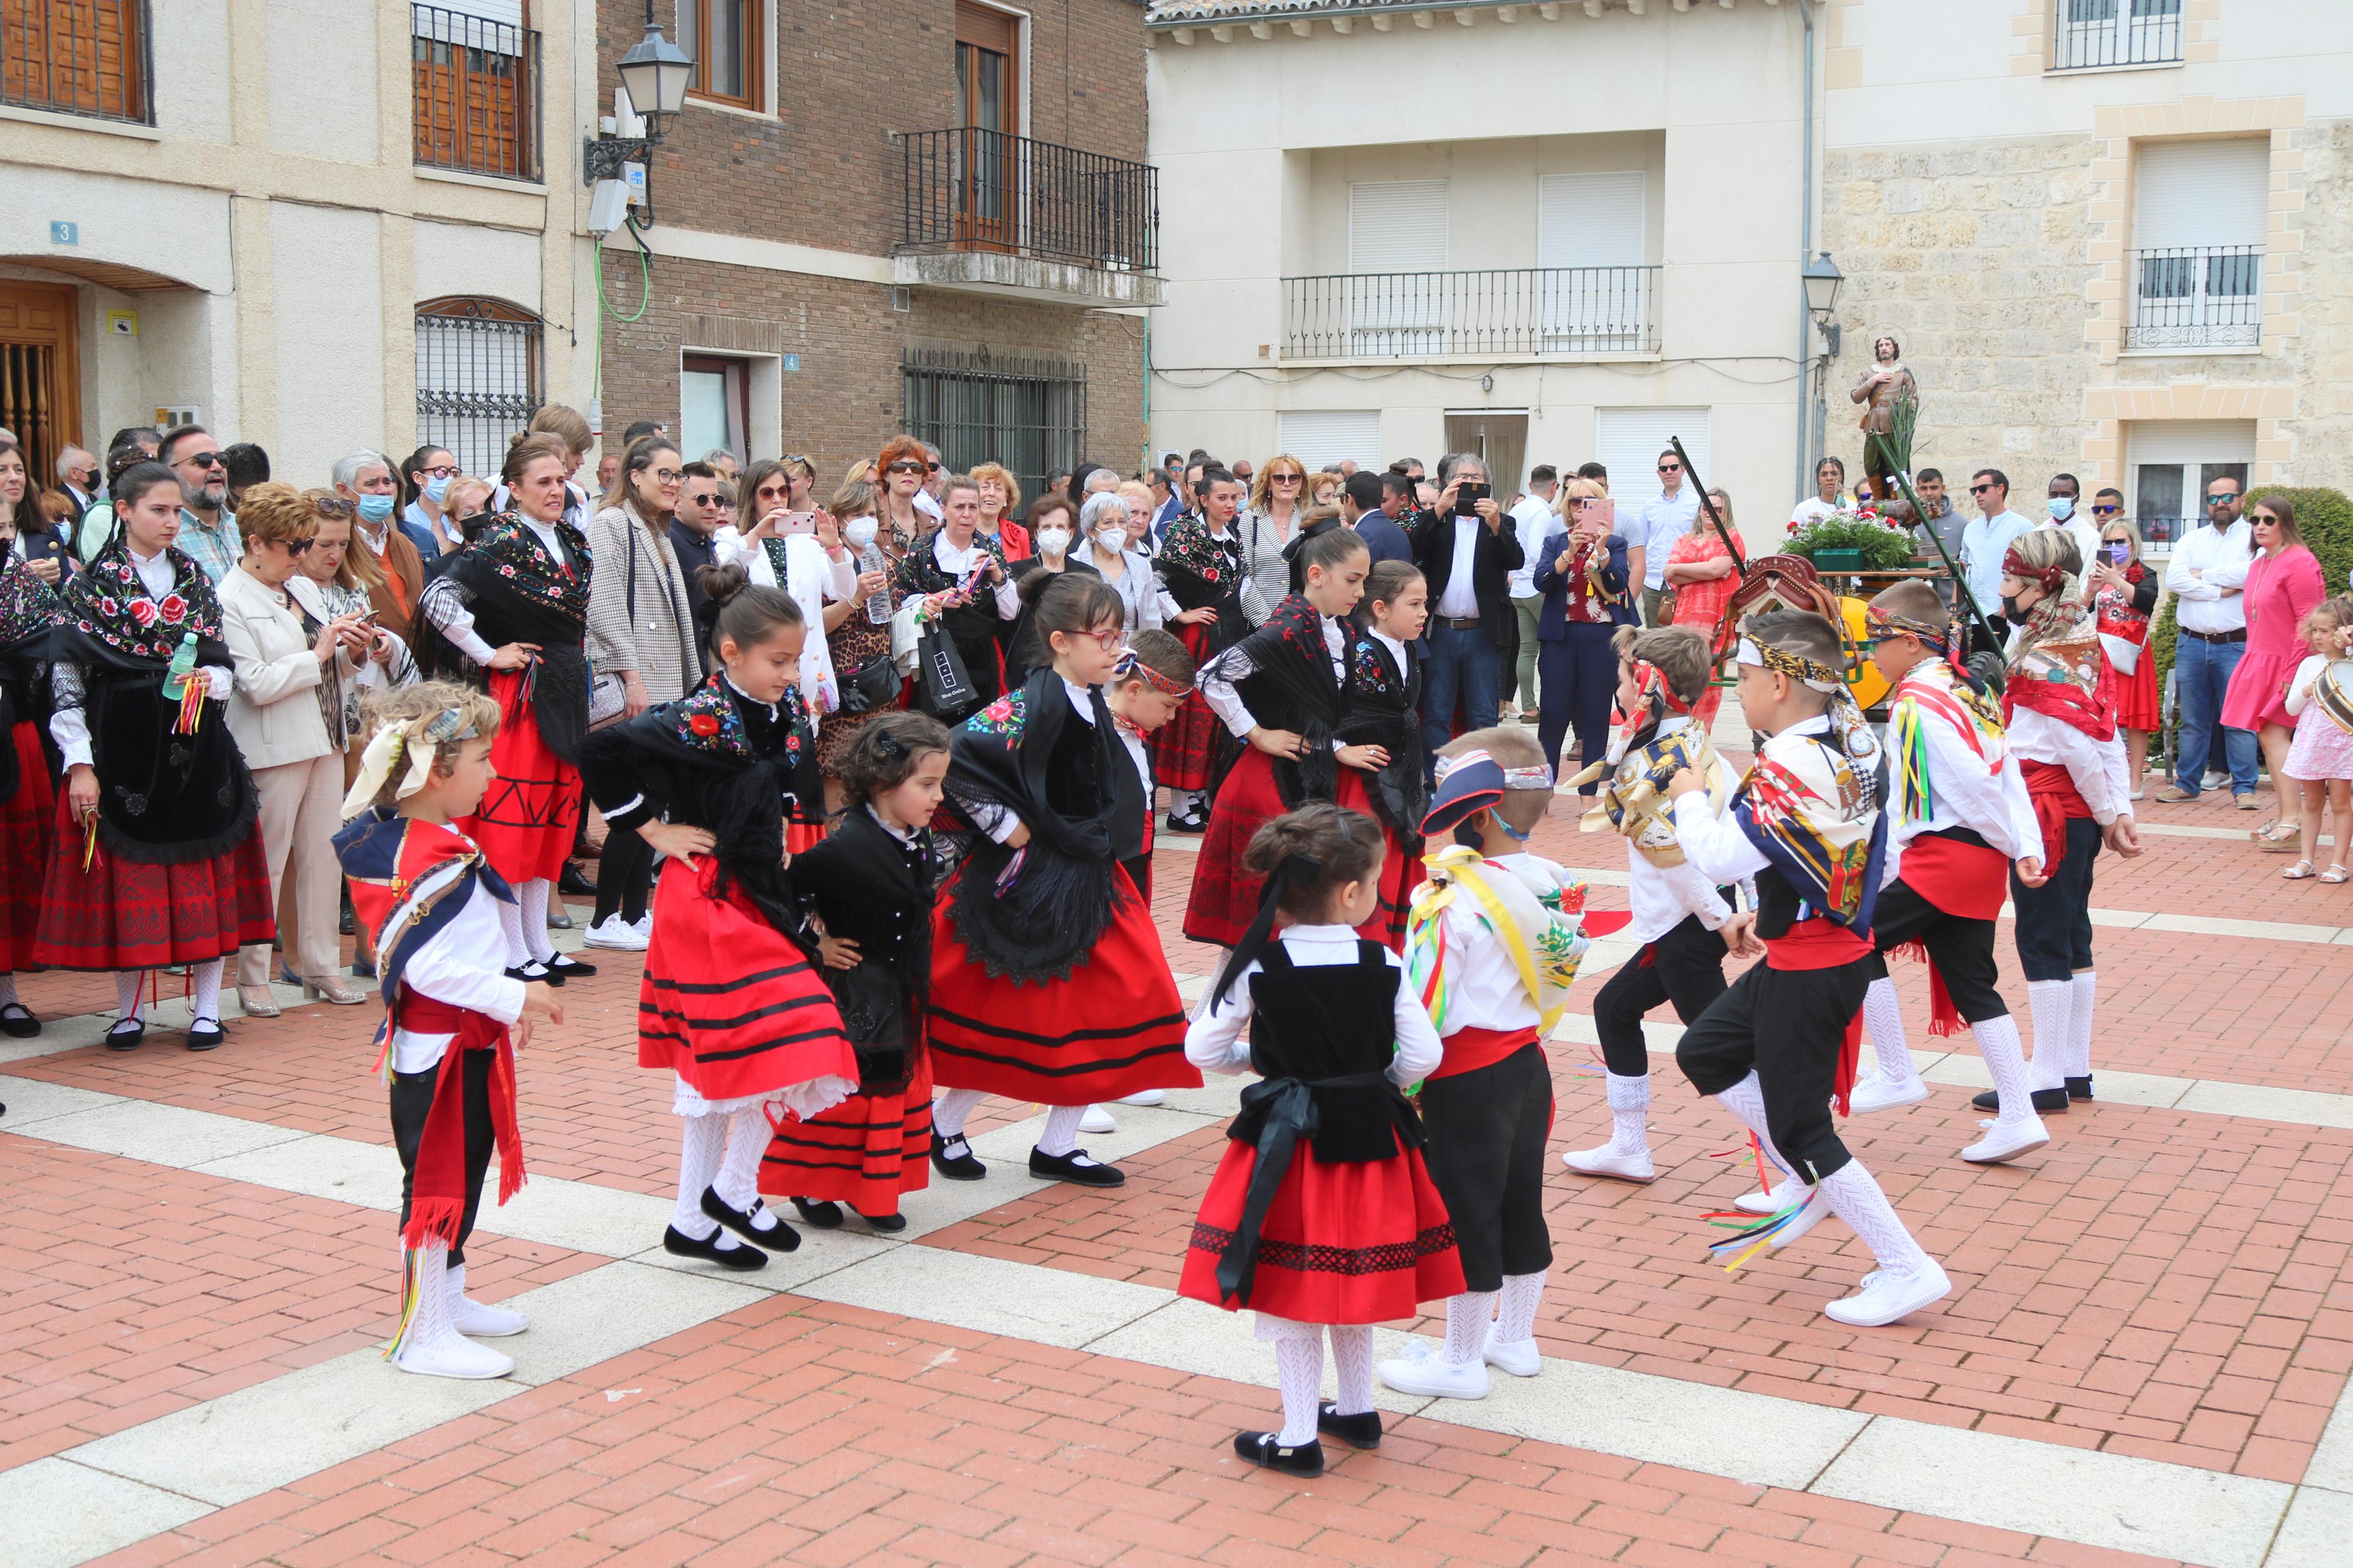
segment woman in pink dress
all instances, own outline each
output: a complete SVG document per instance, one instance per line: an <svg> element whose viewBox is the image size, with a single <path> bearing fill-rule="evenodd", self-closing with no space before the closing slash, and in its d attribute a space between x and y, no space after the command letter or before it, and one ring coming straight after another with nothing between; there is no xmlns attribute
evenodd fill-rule
<svg viewBox="0 0 2353 1568"><path fill-rule="evenodd" d="M1664 574L1664 584L1675 593L1672 625L1693 626L1713 644L1724 610L1739 582L1730 552L1703 508L1695 516L1690 529L1674 542ZM1693 712L1702 725L1712 724L1721 702L1724 689L1712 681ZM1725 491L1713 488L1707 493L1727 529L1733 526L1732 510Z"/></svg>
<svg viewBox="0 0 2353 1568"><path fill-rule="evenodd" d="M2256 500L2252 508L2252 533L2258 551L2248 570L2244 589L2247 648L2227 689L2221 719L2223 726L2255 731L2274 786L2275 819L2253 835L2264 848L2280 852L2295 851L2299 837L2297 807L2284 789L2284 769L2296 720L2284 704L2288 687L2306 651L2297 636L2299 622L2326 595L2324 574L2314 554L2302 543L2292 504L2282 495Z"/></svg>

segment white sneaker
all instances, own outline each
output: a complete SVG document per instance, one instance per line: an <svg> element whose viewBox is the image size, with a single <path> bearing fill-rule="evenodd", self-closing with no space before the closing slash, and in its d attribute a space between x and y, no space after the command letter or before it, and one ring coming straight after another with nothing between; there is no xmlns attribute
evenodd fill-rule
<svg viewBox="0 0 2353 1568"><path fill-rule="evenodd" d="M1998 1120L1979 1121L1987 1135L1960 1152L1963 1159L1972 1163L1990 1164L2003 1163L2047 1144L2051 1138L2041 1117L2031 1114L2013 1122Z"/></svg>
<svg viewBox="0 0 2353 1568"><path fill-rule="evenodd" d="M586 946L625 951L644 951L649 943L649 937L639 932L637 928L616 912L588 930L583 939Z"/></svg>
<svg viewBox="0 0 2353 1568"><path fill-rule="evenodd" d="M1542 1355L1534 1338L1513 1343L1502 1342L1497 1337L1501 1326L1498 1322L1491 1324L1483 1352L1483 1362L1512 1375L1524 1378L1537 1376L1542 1370Z"/></svg>
<svg viewBox="0 0 2353 1568"><path fill-rule="evenodd" d="M449 1306L453 1328L461 1335L481 1338L509 1337L525 1331L531 1322L526 1313L473 1300L464 1295L465 1266L461 1264L448 1268Z"/></svg>
<svg viewBox="0 0 2353 1568"><path fill-rule="evenodd" d="M1793 1177L1785 1180L1768 1193L1760 1189L1748 1189L1734 1200L1733 1206L1742 1212L1760 1215L1768 1215L1801 1199L1805 1189L1803 1184Z"/></svg>
<svg viewBox="0 0 2353 1568"><path fill-rule="evenodd" d="M649 906L648 910L634 924L634 928L644 941L649 944L653 928L653 915Z"/></svg>
<svg viewBox="0 0 2353 1568"><path fill-rule="evenodd" d="M1119 1103L1145 1107L1159 1107L1166 1103L1166 1090L1159 1089L1150 1089L1120 1098Z"/></svg>
<svg viewBox="0 0 2353 1568"><path fill-rule="evenodd" d="M1635 1183L1649 1183L1655 1178L1654 1163L1647 1150L1630 1152L1620 1152L1614 1142L1591 1150L1566 1152L1560 1156L1565 1166L1581 1174L1609 1177Z"/></svg>
<svg viewBox="0 0 2353 1568"><path fill-rule="evenodd" d="M1116 1122L1110 1113L1098 1105L1089 1105L1084 1112L1080 1124L1081 1131L1092 1134L1111 1133L1116 1131Z"/></svg>
<svg viewBox="0 0 2353 1568"><path fill-rule="evenodd" d="M1470 1400L1484 1399L1490 1382L1484 1360L1460 1365L1450 1363L1435 1353L1425 1341L1409 1341L1404 1357L1379 1362L1377 1369L1381 1382L1395 1392L1429 1397L1445 1397Z"/></svg>
<svg viewBox="0 0 2353 1568"><path fill-rule="evenodd" d="M1948 1274L1932 1259L1921 1270L1906 1275L1894 1274L1883 1268L1867 1275L1856 1293L1824 1305L1824 1313L1834 1321L1853 1326L1881 1326L1893 1323L1949 1295L1953 1288Z"/></svg>
<svg viewBox="0 0 2353 1568"><path fill-rule="evenodd" d="M1902 1080L1888 1079L1875 1068L1860 1077L1852 1088L1850 1101L1850 1115L1860 1115L1916 1103L1928 1098L1929 1089L1916 1072L1908 1073Z"/></svg>
<svg viewBox="0 0 2353 1568"><path fill-rule="evenodd" d="M1831 1212L1828 1201L1808 1185L1793 1178L1776 1188L1770 1195L1752 1190L1735 1199L1734 1208L1763 1218L1778 1213L1792 1204L1803 1204L1797 1214L1768 1238L1770 1247L1777 1250L1803 1237Z"/></svg>
<svg viewBox="0 0 2353 1568"><path fill-rule="evenodd" d="M406 1373L458 1379L486 1380L507 1376L514 1368L512 1358L450 1331L426 1342L406 1343L391 1358L394 1365Z"/></svg>

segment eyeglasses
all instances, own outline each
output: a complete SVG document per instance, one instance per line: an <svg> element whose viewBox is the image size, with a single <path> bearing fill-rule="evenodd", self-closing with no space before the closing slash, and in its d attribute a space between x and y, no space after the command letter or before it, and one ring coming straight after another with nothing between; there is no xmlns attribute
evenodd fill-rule
<svg viewBox="0 0 2353 1568"><path fill-rule="evenodd" d="M912 460L902 459L890 464L886 471L892 474L904 473L922 473L926 471L924 464Z"/></svg>
<svg viewBox="0 0 2353 1568"><path fill-rule="evenodd" d="M447 479L457 477L462 470L453 463L431 467L417 468L414 472L424 476Z"/></svg>
<svg viewBox="0 0 2353 1568"><path fill-rule="evenodd" d="M658 481L663 483L675 483L682 478L682 470L663 468L651 470Z"/></svg>
<svg viewBox="0 0 2353 1568"><path fill-rule="evenodd" d="M1973 495L1980 495L1998 488L1989 482L1981 484L1974 484L1969 487L1969 492Z"/></svg>
<svg viewBox="0 0 2353 1568"><path fill-rule="evenodd" d="M2210 508L2230 504L2239 499L2236 495L2225 493L2209 493L2204 498L2206 505Z"/></svg>
<svg viewBox="0 0 2353 1568"><path fill-rule="evenodd" d="M1124 627L1102 631L1089 631L1076 634L1094 640L1106 653L1117 653L1125 643L1127 634Z"/></svg>
<svg viewBox="0 0 2353 1568"><path fill-rule="evenodd" d="M2114 503L2105 505L2094 503L2090 510L2096 516L2106 516L2119 513L2122 510L2121 506Z"/></svg>
<svg viewBox="0 0 2353 1568"><path fill-rule="evenodd" d="M175 465L185 464L206 468L226 468L225 459L218 451L193 454L175 460Z"/></svg>
<svg viewBox="0 0 2353 1568"><path fill-rule="evenodd" d="M1663 474L1668 473L1678 473L1683 471L1682 467L1679 463L1664 463L1658 465L1657 471Z"/></svg>

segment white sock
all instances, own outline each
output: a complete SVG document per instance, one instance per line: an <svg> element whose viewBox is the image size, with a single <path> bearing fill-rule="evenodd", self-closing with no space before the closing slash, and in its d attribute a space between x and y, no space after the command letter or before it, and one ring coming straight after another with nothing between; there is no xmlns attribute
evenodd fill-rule
<svg viewBox="0 0 2353 1568"><path fill-rule="evenodd" d="M1864 1026L1873 1044L1877 1068L1881 1076L1894 1083L1906 1083L1916 1075L1909 1052L1899 1003L1892 978L1883 976L1870 982L1863 1003Z"/></svg>
<svg viewBox="0 0 2353 1568"><path fill-rule="evenodd" d="M19 1003L16 976L13 971L0 974L0 1007Z"/></svg>
<svg viewBox="0 0 2353 1568"><path fill-rule="evenodd" d="M404 1290L414 1290L416 1298L398 1342L398 1349L425 1349L455 1334L446 1244L437 1239L426 1241L412 1259L404 1256L405 1264L414 1271L404 1279Z"/></svg>
<svg viewBox="0 0 2353 1568"><path fill-rule="evenodd" d="M1532 1340L1535 1316L1548 1277L1546 1270L1530 1274L1503 1276L1495 1339L1497 1343L1519 1343Z"/></svg>
<svg viewBox="0 0 2353 1568"><path fill-rule="evenodd" d="M1646 1114L1651 1099L1650 1076L1623 1076L1611 1073L1605 1078L1606 1097L1613 1120L1612 1149L1623 1154L1647 1153Z"/></svg>
<svg viewBox="0 0 2353 1568"><path fill-rule="evenodd" d="M2007 1122L2021 1121L2033 1117L2027 1068L2020 1033L2013 1018L2005 1015L1969 1025L1971 1031L1992 1078L2000 1100L1999 1120Z"/></svg>
<svg viewBox="0 0 2353 1568"><path fill-rule="evenodd" d="M2063 1064L2064 1077L2088 1078L2091 1074L2090 1053L2097 989L2095 971L2084 971L2073 975L2067 1055Z"/></svg>
<svg viewBox="0 0 2353 1568"><path fill-rule="evenodd" d="M1076 1149L1080 1123L1088 1107L1080 1105L1047 1107L1045 1125L1037 1145L1039 1152L1054 1157L1069 1155Z"/></svg>
<svg viewBox="0 0 2353 1568"><path fill-rule="evenodd" d="M1170 815L1185 817L1192 814L1201 798L1200 792L1171 788L1170 793Z"/></svg>
<svg viewBox="0 0 2353 1568"><path fill-rule="evenodd" d="M702 1114L681 1117L682 1135L678 1198L671 1225L682 1234L695 1240L709 1240L720 1228L701 1208L701 1196L712 1184L721 1166L730 1118L718 1114Z"/></svg>
<svg viewBox="0 0 2353 1568"><path fill-rule="evenodd" d="M1757 1139L1769 1162L1785 1180L1799 1180L1793 1169L1780 1155L1769 1134L1760 1081L1753 1069L1747 1076L1726 1090L1714 1097L1732 1111ZM1776 1182L1777 1192L1782 1184Z"/></svg>
<svg viewBox="0 0 2353 1568"><path fill-rule="evenodd" d="M1442 1358L1446 1363L1458 1366L1474 1364L1482 1361L1485 1344L1500 1293L1496 1292L1468 1291L1447 1300L1447 1329Z"/></svg>
<svg viewBox="0 0 2353 1568"><path fill-rule="evenodd" d="M754 1228L763 1232L775 1230L780 1222L761 1205L755 1181L761 1160L771 1140L772 1129L760 1106L745 1106L725 1119L727 1128L725 1152L712 1185L723 1201L739 1211L752 1213Z"/></svg>
<svg viewBox="0 0 2353 1568"><path fill-rule="evenodd" d="M552 882L544 878L522 881L517 888L522 941L532 958L544 964L555 955L548 931L547 916Z"/></svg>
<svg viewBox="0 0 2353 1568"><path fill-rule="evenodd" d="M1373 1332L1370 1325L1333 1325L1328 1328L1337 1386L1335 1411L1340 1415L1362 1415L1372 1408L1372 1384L1374 1370Z"/></svg>
<svg viewBox="0 0 2353 1568"><path fill-rule="evenodd" d="M142 1016L146 992L147 972L140 970L118 971L117 979L119 1023L137 1022Z"/></svg>
<svg viewBox="0 0 2353 1568"><path fill-rule="evenodd" d="M507 968L521 968L526 963L530 956L524 943L521 911L517 904L501 901L495 901L507 952Z"/></svg>
<svg viewBox="0 0 2353 1568"><path fill-rule="evenodd" d="M2028 991L2034 1028L2034 1047L2028 1077L2031 1089L2052 1089L2063 1088L2063 1069L2072 1026L2073 985L2071 980L2029 982Z"/></svg>
<svg viewBox="0 0 2353 1568"><path fill-rule="evenodd" d="M1866 1242L1881 1268L1900 1276L1917 1273L1931 1261L1903 1223L1879 1184L1859 1161L1852 1160L1820 1181L1820 1191L1835 1214Z"/></svg>
<svg viewBox="0 0 2353 1568"><path fill-rule="evenodd" d="M225 959L215 960L191 967L191 1019L219 1022L219 999L226 963Z"/></svg>
<svg viewBox="0 0 2353 1568"><path fill-rule="evenodd" d="M1284 1334L1274 1342L1284 1421L1277 1440L1282 1447L1296 1447L1317 1440L1322 1383L1323 1342L1312 1325L1305 1325L1307 1332Z"/></svg>
<svg viewBox="0 0 2353 1568"><path fill-rule="evenodd" d="M953 1140L964 1135L965 1123L970 1112L985 1096L985 1091L960 1088L943 1089L934 1102L933 1112L934 1130L943 1140Z"/></svg>

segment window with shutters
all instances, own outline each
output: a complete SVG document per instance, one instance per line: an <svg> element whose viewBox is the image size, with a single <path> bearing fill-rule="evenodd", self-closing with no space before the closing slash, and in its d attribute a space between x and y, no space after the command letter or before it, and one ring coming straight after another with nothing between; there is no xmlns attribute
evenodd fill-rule
<svg viewBox="0 0 2353 1568"><path fill-rule="evenodd" d="M1380 410L1345 410L1284 411L1278 415L1277 450L1293 455L1313 473L1345 460L1354 460L1361 469L1380 468Z"/></svg>
<svg viewBox="0 0 2353 1568"><path fill-rule="evenodd" d="M2141 535L2146 554L2168 554L2176 542L2203 521L2206 488L2220 479L2235 479L2242 495L2246 489L2255 450L2255 422L2249 421L2140 421L2127 425L2126 434L2130 493L2126 500Z"/></svg>
<svg viewBox="0 0 2353 1568"><path fill-rule="evenodd" d="M2053 69L2067 69L2179 63L2182 59L2182 0L2056 0Z"/></svg>
<svg viewBox="0 0 2353 1568"><path fill-rule="evenodd" d="M696 62L690 90L691 96L753 110L765 109L764 43L765 0L677 0L678 45Z"/></svg>
<svg viewBox="0 0 2353 1568"><path fill-rule="evenodd" d="M2269 146L2265 138L2147 142L2138 147L2131 262L2134 297L2126 333L2126 349L2168 352L2258 347L2261 339L2263 261L2268 219Z"/></svg>
<svg viewBox="0 0 2353 1568"><path fill-rule="evenodd" d="M538 84L539 34L522 24L527 19L525 0L476 0L466 5L411 5L414 162L417 165L533 182L540 179Z"/></svg>
<svg viewBox="0 0 2353 1568"><path fill-rule="evenodd" d="M1378 356L1431 354L1443 350L1449 322L1450 184L1443 180L1353 183L1349 194L1349 273L1343 301L1352 354Z"/></svg>
<svg viewBox="0 0 2353 1568"><path fill-rule="evenodd" d="M0 0L0 102L14 107L143 124L154 124L150 58L149 6L145 0Z"/></svg>
<svg viewBox="0 0 2353 1568"><path fill-rule="evenodd" d="M1539 180L1538 236L1539 295L1545 352L1602 352L1640 350L1649 345L1649 271L1646 268L1646 175L1641 171L1545 175Z"/></svg>
<svg viewBox="0 0 2353 1568"><path fill-rule="evenodd" d="M512 437L524 430L542 402L542 321L533 313L497 300L458 296L420 303L416 315L416 354L419 442L445 447L471 475L496 475Z"/></svg>
<svg viewBox="0 0 2353 1568"><path fill-rule="evenodd" d="M1639 518L1641 510L1662 494L1657 468L1660 454L1670 449L1670 437L1680 439L1691 460L1694 477L1703 483L1710 482L1709 448L1710 410L1704 407L1606 407L1596 410L1596 450L1609 476L1609 490L1621 523L1630 517Z"/></svg>

